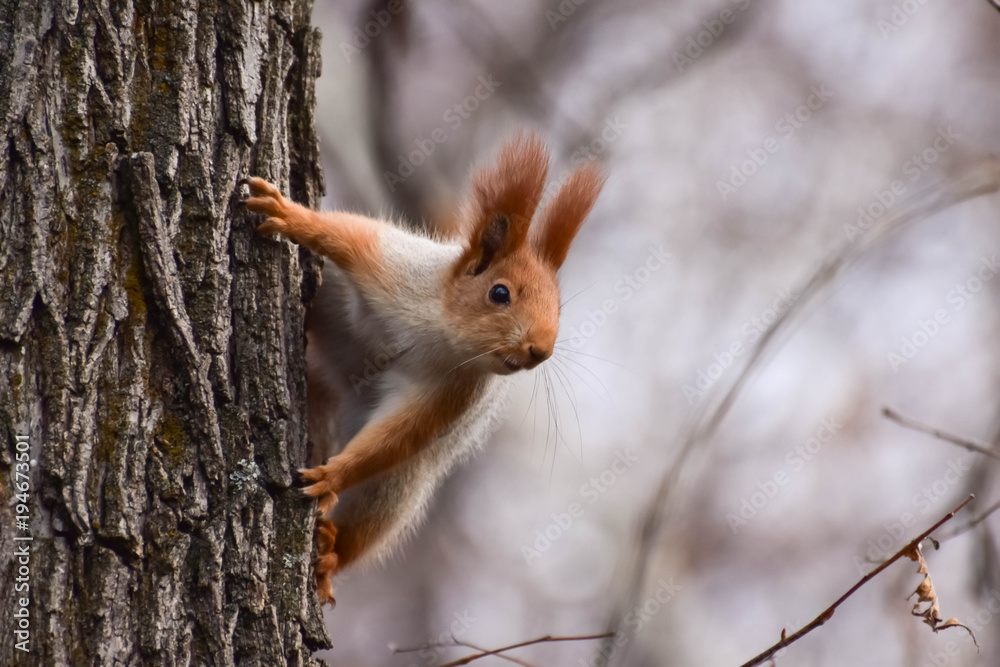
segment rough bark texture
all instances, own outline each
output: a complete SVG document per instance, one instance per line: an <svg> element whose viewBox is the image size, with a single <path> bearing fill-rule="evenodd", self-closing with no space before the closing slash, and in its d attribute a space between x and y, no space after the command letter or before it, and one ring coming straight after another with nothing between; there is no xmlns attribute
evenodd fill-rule
<svg viewBox="0 0 1000 667"><path fill-rule="evenodd" d="M316 205L322 189L313 120L315 78L319 74L319 34L310 26L311 0L152 0L0 0L0 429L0 500L0 665L300 665L313 663L310 652L329 645L311 578L313 510L291 486L291 473L307 460L304 367L304 308L316 285L316 261L286 243L255 236L256 220L239 205L238 178L263 175L306 205ZM20 598L28 600L29 651L16 648ZM26 436L33 464L17 468L18 436ZM18 474L27 467L31 490L19 497ZM30 530L16 522L26 511ZM16 556L28 544L31 557Z"/></svg>

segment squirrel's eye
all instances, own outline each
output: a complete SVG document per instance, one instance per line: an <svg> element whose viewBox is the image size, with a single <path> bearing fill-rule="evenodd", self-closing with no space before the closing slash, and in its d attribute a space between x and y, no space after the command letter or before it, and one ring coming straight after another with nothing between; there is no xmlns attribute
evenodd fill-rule
<svg viewBox="0 0 1000 667"><path fill-rule="evenodd" d="M489 290L489 298L494 303L504 305L509 305L511 301L510 292L506 286L502 284L496 284Z"/></svg>

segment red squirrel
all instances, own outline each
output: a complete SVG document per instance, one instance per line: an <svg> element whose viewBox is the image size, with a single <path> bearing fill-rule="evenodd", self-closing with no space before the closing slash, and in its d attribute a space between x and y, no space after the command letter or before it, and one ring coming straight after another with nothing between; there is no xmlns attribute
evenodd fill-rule
<svg viewBox="0 0 1000 667"><path fill-rule="evenodd" d="M512 374L536 367L554 353L560 310L560 292L556 276L575 236L595 202L606 178L592 162L581 165L563 184L532 225L545 185L550 154L538 136L521 132L502 147L494 165L478 170L472 178L472 200L460 211L457 239L407 230L391 222L343 212L316 212L285 199L277 188L260 178L249 178L248 210L269 216L257 229L261 234L279 234L327 258L322 282L306 319L309 438L328 460L301 472L305 494L318 500L316 583L320 601L333 602L331 576L357 561L385 558L417 529L436 487L455 466L475 452L499 425ZM375 359L379 373L373 379L371 371Z"/></svg>

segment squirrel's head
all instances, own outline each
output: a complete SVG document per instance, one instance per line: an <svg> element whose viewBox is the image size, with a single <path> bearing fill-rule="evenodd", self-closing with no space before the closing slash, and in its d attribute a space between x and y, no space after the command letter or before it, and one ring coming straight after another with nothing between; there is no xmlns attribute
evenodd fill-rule
<svg viewBox="0 0 1000 667"><path fill-rule="evenodd" d="M560 306L560 293L556 274L566 257L573 239L593 205L606 179L593 163L583 164L568 178L532 225L545 186L549 157L547 149L537 136L521 133L503 146L495 164L477 172L472 179L473 197L464 220L465 251L453 267L444 297L445 316L470 352L470 363L494 373L507 374L536 366L553 354L558 329Z"/></svg>

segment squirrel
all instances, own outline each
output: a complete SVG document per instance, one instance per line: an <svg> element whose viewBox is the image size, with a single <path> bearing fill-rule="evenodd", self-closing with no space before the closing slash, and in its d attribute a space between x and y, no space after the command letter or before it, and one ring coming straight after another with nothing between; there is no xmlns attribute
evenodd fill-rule
<svg viewBox="0 0 1000 667"><path fill-rule="evenodd" d="M329 259L306 319L308 437L327 461L299 471L305 495L318 499L316 585L320 602L333 603L331 576L360 561L384 559L417 529L435 489L455 466L473 454L499 425L512 374L534 368L553 354L559 325L560 292L556 276L574 238L594 204L606 180L601 170L590 161L575 169L532 224L545 187L550 153L537 135L523 131L504 143L493 166L481 168L472 176L472 199L458 214L457 238L411 231L389 221L343 212L316 212L285 199L277 188L259 177L245 180L251 192L245 207L267 216L257 232L281 235Z"/></svg>

